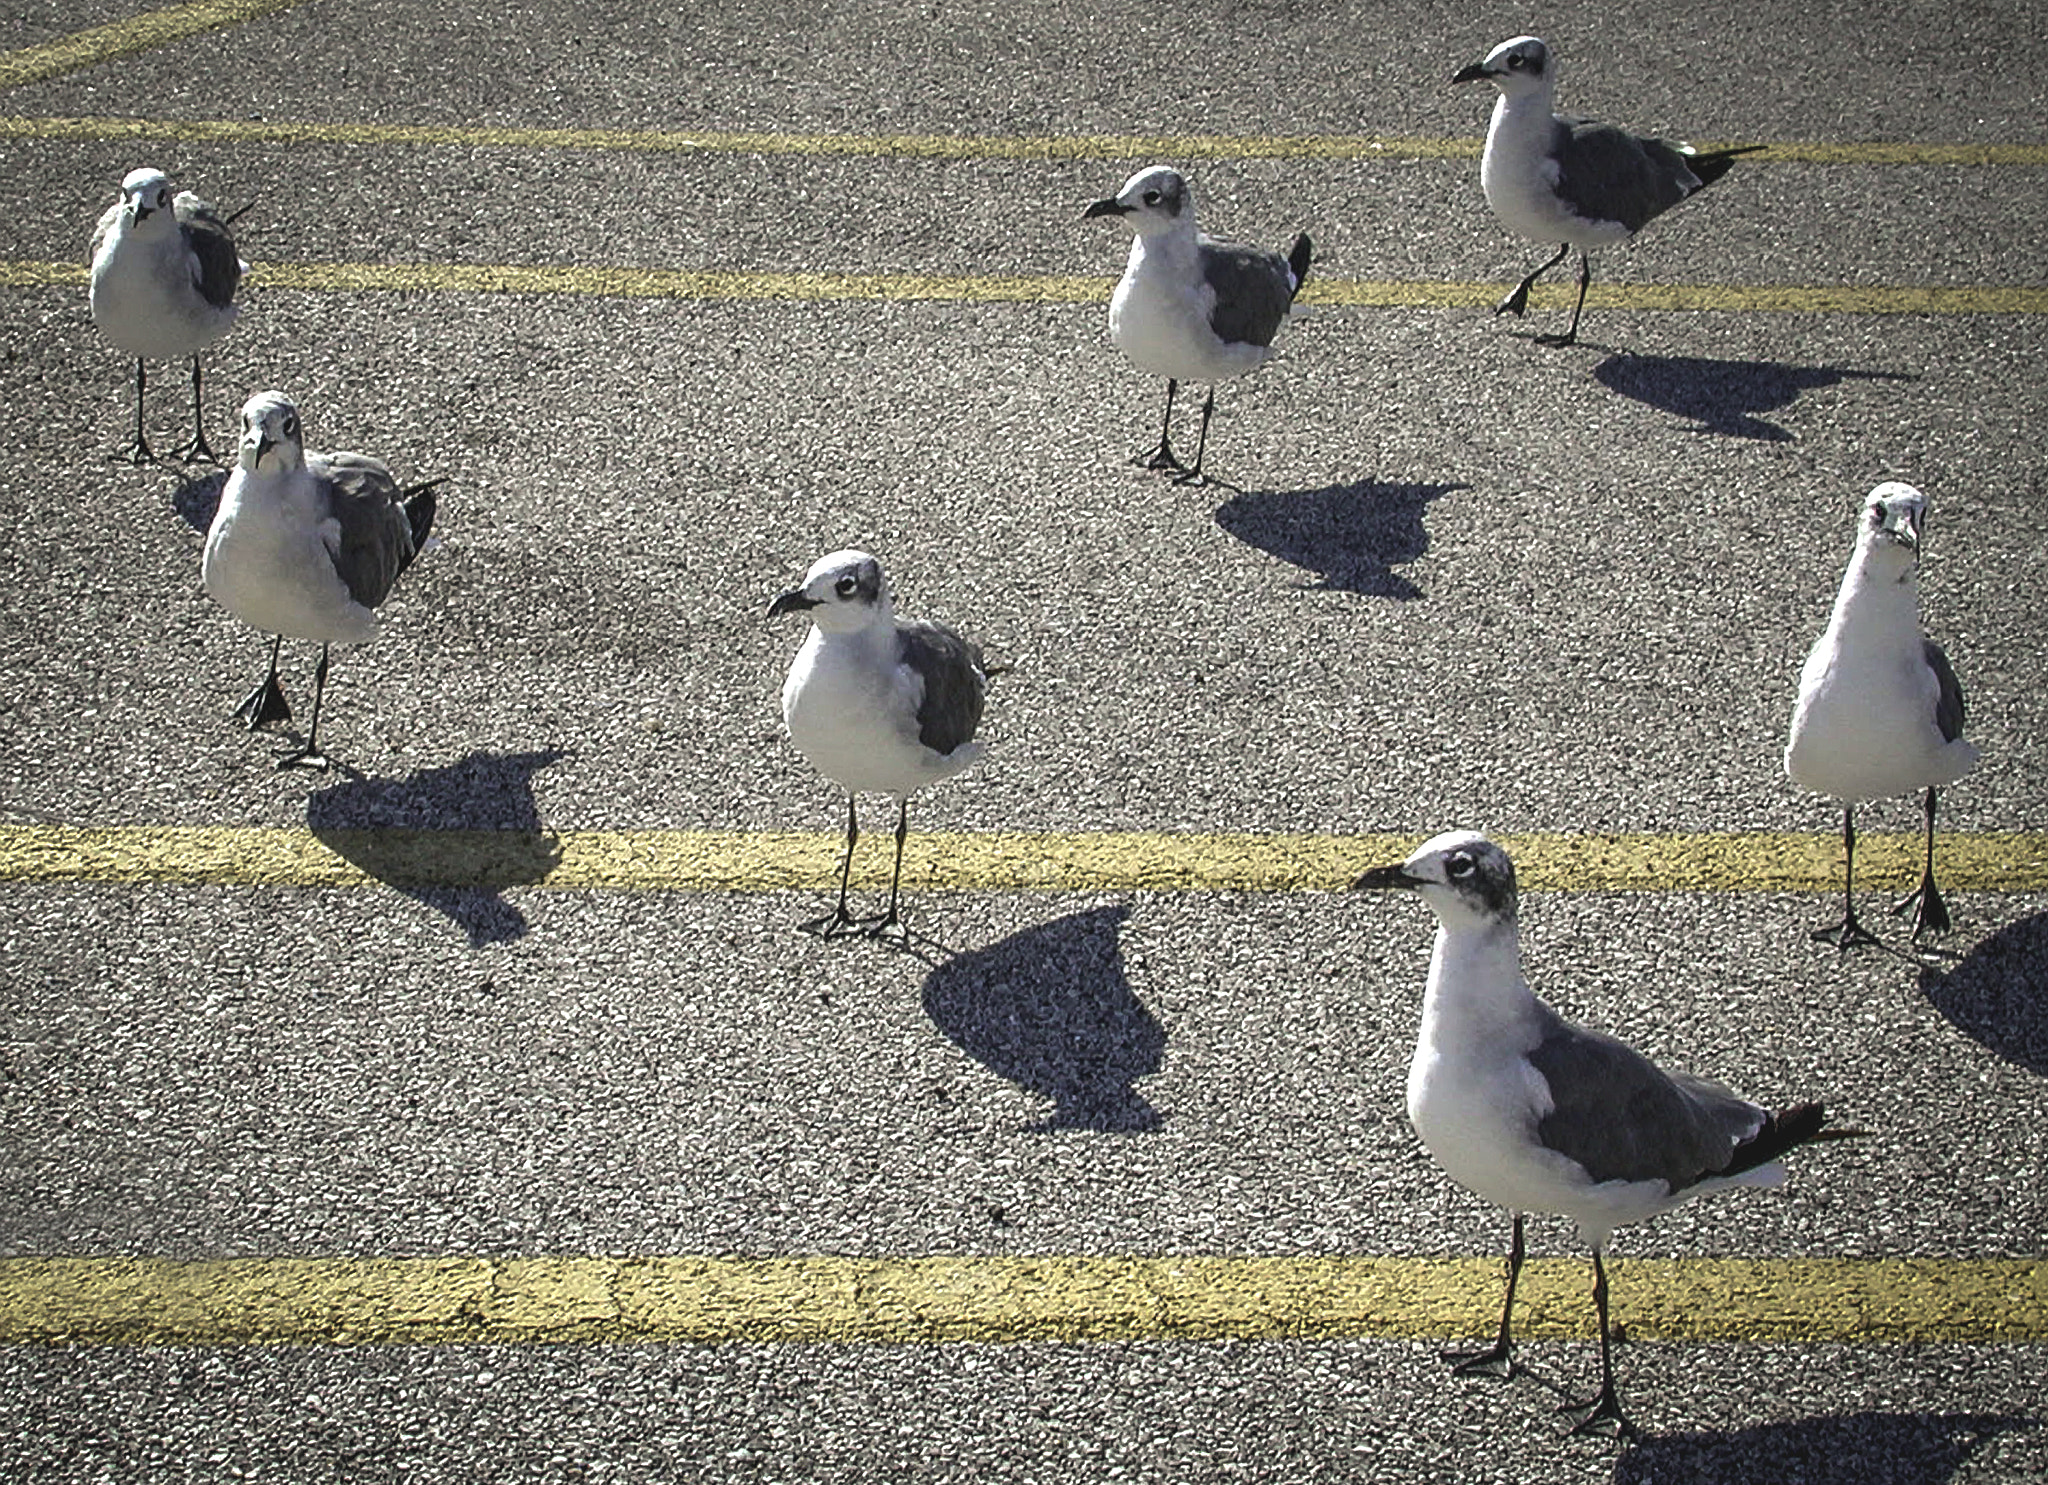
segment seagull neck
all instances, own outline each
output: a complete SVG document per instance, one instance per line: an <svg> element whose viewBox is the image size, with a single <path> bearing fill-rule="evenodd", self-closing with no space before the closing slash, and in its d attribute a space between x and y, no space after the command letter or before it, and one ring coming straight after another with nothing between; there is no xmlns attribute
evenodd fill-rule
<svg viewBox="0 0 2048 1485"><path fill-rule="evenodd" d="M1918 601L1916 567L1910 556L1866 542L1858 546L1843 580L1834 609L1833 620L1838 628L1848 616L1897 611L1917 623Z"/></svg>
<svg viewBox="0 0 2048 1485"><path fill-rule="evenodd" d="M1468 925L1440 925L1434 946L1423 1008L1424 1036L1439 1043L1449 1036L1459 1040L1495 1040L1525 1020L1533 1000L1521 970L1517 927L1511 920L1495 919Z"/></svg>

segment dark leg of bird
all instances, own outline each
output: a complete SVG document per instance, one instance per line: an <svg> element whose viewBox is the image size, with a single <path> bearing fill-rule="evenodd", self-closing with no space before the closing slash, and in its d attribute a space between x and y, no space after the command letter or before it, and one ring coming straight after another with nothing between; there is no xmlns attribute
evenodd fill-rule
<svg viewBox="0 0 2048 1485"><path fill-rule="evenodd" d="M1513 1372L1511 1357L1511 1317L1516 1285L1525 1254L1524 1231L1525 1222L1523 1214L1514 1215L1510 1252L1508 1256L1506 1290L1497 1337L1490 1348L1475 1352L1445 1352L1443 1358L1454 1363L1453 1372L1460 1375L1483 1375L1509 1377Z"/></svg>
<svg viewBox="0 0 2048 1485"><path fill-rule="evenodd" d="M306 740L304 745L279 759L277 768L303 767L323 770L329 767L329 760L318 749L317 736L329 667L329 647L323 644L321 656L315 672L316 692Z"/></svg>
<svg viewBox="0 0 2048 1485"><path fill-rule="evenodd" d="M832 913L800 925L803 931L828 939L846 933L855 926L848 908L848 898L851 863L859 834L856 796L849 792L846 840L836 907Z"/></svg>
<svg viewBox="0 0 2048 1485"><path fill-rule="evenodd" d="M282 635L274 638L266 677L236 709L232 715L253 731L269 723L289 721L292 714L278 680L278 664Z"/></svg>
<svg viewBox="0 0 2048 1485"><path fill-rule="evenodd" d="M1551 347L1562 347L1575 344L1577 331L1590 278L1590 260L1583 250L1580 255L1581 265L1579 279L1579 292L1572 319L1568 328L1562 335L1546 335L1537 337L1538 343Z"/></svg>
<svg viewBox="0 0 2048 1485"><path fill-rule="evenodd" d="M1584 1414L1574 1422L1571 1433L1578 1434L1601 1431L1604 1425L1611 1425L1617 1436L1632 1433L1632 1427L1621 1410L1614 1382L1611 1354L1607 1280L1598 1250L1593 1253L1595 1280L1593 1293L1600 1332L1601 1352L1601 1389L1595 1397L1584 1403L1566 1405L1558 1411Z"/></svg>
<svg viewBox="0 0 2048 1485"><path fill-rule="evenodd" d="M154 461L156 457L149 445L144 430L144 396L146 384L146 369L144 360L138 357L136 363L135 402L135 420L134 431L130 442L110 457L117 461L137 465Z"/></svg>
<svg viewBox="0 0 2048 1485"><path fill-rule="evenodd" d="M1170 446L1171 419L1177 384L1176 380L1170 378L1160 440L1156 448L1134 461L1142 467L1149 469L1179 471L1184 468Z"/></svg>
<svg viewBox="0 0 2048 1485"><path fill-rule="evenodd" d="M1839 923L1813 931L1812 938L1832 944L1843 950L1856 946L1875 945L1880 941L1857 921L1853 908L1853 859L1855 836L1853 821L1853 805L1844 805L1844 842L1845 856L1844 917Z"/></svg>
<svg viewBox="0 0 2048 1485"><path fill-rule="evenodd" d="M1496 305L1494 314L1510 313L1518 317L1525 315L1530 290L1539 277L1564 259L1570 250L1569 244L1563 244L1555 256L1530 273L1514 290Z"/></svg>
<svg viewBox="0 0 2048 1485"><path fill-rule="evenodd" d="M1936 885L1934 874L1934 839L1937 799L1937 790L1931 786L1926 790L1924 803L1926 844L1922 880L1917 888L1893 904L1894 913L1914 909L1912 936L1915 940L1924 932L1948 932L1952 926L1950 915Z"/></svg>
<svg viewBox="0 0 2048 1485"><path fill-rule="evenodd" d="M907 834L907 795L899 803L899 818L895 833L895 855L888 909L884 916L873 925L870 932L879 937L888 935L888 929L899 929L899 935L906 943L908 939L907 929L903 928L899 912L899 894L902 860Z"/></svg>
<svg viewBox="0 0 2048 1485"><path fill-rule="evenodd" d="M194 426L194 436L190 442L172 450L173 456L187 463L203 460L212 463L220 462L206 439L202 406L200 358L195 352L191 358Z"/></svg>
<svg viewBox="0 0 2048 1485"><path fill-rule="evenodd" d="M1214 390L1213 385L1207 391L1198 436L1197 456L1192 467L1175 476L1175 483L1199 483L1203 481L1202 469L1206 445L1206 435L1213 409Z"/></svg>

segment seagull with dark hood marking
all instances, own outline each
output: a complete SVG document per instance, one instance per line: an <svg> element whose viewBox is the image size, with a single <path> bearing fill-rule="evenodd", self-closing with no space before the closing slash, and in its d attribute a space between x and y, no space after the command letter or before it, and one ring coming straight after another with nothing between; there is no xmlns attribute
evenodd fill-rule
<svg viewBox="0 0 2048 1485"><path fill-rule="evenodd" d="M1908 484L1886 481L1865 497L1854 549L1827 625L1804 662L1784 756L1785 771L1796 784L1842 801L1845 867L1843 920L1813 935L1842 948L1878 942L1855 917L1853 891L1855 803L1924 789L1925 855L1921 885L1894 908L1914 910L1913 934L1948 931L1952 921L1933 877L1937 791L1968 773L1978 761L1978 749L1962 736L1966 708L1960 683L1940 645L1926 636L1919 618L1916 576L1929 505L1923 493Z"/></svg>
<svg viewBox="0 0 2048 1485"><path fill-rule="evenodd" d="M849 549L817 559L799 586L774 598L767 614L808 613L813 627L788 671L781 697L784 720L791 740L816 770L848 791L846 848L835 911L805 927L827 939L860 928L878 937L901 925L899 890L910 794L975 763L985 748L975 737L985 705L986 675L979 649L942 623L897 617L883 567L867 552ZM899 803L888 911L872 923L857 926L847 907L852 853L858 838L857 794L886 792Z"/></svg>
<svg viewBox="0 0 2048 1485"><path fill-rule="evenodd" d="M1488 1350L1451 1356L1460 1372L1510 1373L1511 1309L1524 1254L1525 1213L1569 1216L1593 1253L1594 1297L1601 1339L1601 1386L1595 1397L1562 1410L1578 1414L1573 1433L1607 1425L1628 1430L1614 1383L1603 1253L1616 1227L1655 1216L1704 1194L1736 1186L1777 1186L1785 1179L1780 1157L1801 1144L1854 1133L1827 1129L1821 1105L1809 1102L1775 1114L1706 1079L1663 1069L1618 1039L1563 1019L1531 992L1521 968L1516 875L1508 853L1480 833L1451 831L1428 840L1400 864L1367 871L1355 888L1415 890L1434 911L1438 924L1407 1088L1407 1114L1427 1150L1456 1182L1513 1214L1506 1294L1496 1341Z"/></svg>
<svg viewBox="0 0 2048 1485"><path fill-rule="evenodd" d="M1522 35L1499 44L1484 60L1458 71L1452 82L1490 81L1499 91L1482 156L1481 183L1489 207L1512 230L1544 243L1559 243L1557 254L1533 271L1496 306L1495 313L1524 314L1533 282L1576 247L1580 255L1579 291L1570 326L1563 334L1538 337L1544 345L1574 344L1590 277L1590 251L1628 241L1652 219L1722 177L1738 156L1763 147L1749 146L1702 153L1687 144L1632 134L1615 126L1554 113L1555 61L1542 40Z"/></svg>
<svg viewBox="0 0 2048 1485"><path fill-rule="evenodd" d="M163 171L145 166L130 172L122 182L120 199L102 214L93 236L89 299L93 322L114 345L136 357L136 418L133 442L119 456L138 464L154 458L144 431L145 360L191 357L194 439L171 453L182 460L216 460L205 434L199 351L227 333L241 312L232 300L248 264L239 258L226 218L190 191L174 194Z"/></svg>
<svg viewBox="0 0 2048 1485"><path fill-rule="evenodd" d="M1288 317L1311 260L1311 239L1300 233L1287 255L1210 238L1198 230L1192 193L1183 176L1168 167L1151 167L1132 176L1115 196L1091 204L1084 217L1121 217L1136 233L1124 273L1113 294L1108 315L1112 341L1140 368L1169 379L1160 444L1137 462L1149 468L1175 471L1180 483L1200 480L1216 381L1243 376L1270 359L1274 339ZM1170 446L1171 415L1180 380L1208 382L1194 464L1184 467Z"/></svg>
<svg viewBox="0 0 2048 1485"><path fill-rule="evenodd" d="M332 644L365 642L379 627L377 610L424 545L433 524L438 480L402 490L385 462L360 453L307 453L298 410L282 392L268 391L250 398L243 410L237 463L225 486L207 538L201 574L208 594L249 624L274 635L267 676L235 712L251 729L292 716L278 681L279 653L284 636L320 642L314 704L305 744L280 760L279 766L327 767L328 760L318 749L318 730Z"/></svg>

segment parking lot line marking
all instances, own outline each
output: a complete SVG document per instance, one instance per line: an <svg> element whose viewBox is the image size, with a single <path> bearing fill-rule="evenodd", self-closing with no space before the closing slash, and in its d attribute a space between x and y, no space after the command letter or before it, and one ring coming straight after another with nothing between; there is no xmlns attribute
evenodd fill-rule
<svg viewBox="0 0 2048 1485"><path fill-rule="evenodd" d="M146 12L118 21L90 28L0 55L0 87L16 86L79 71L124 56L166 45L200 32L239 24L290 8L300 0L201 0Z"/></svg>
<svg viewBox="0 0 2048 1485"><path fill-rule="evenodd" d="M383 147L493 148L606 152L771 154L954 160L1031 160L1051 162L1178 160L1473 160L1482 152L1483 129L1478 121L1470 137L1440 138L1340 134L1303 136L850 134L757 131L455 126L347 122L156 119L88 116L0 118L0 138L168 140L186 143L313 144ZM1770 143L1743 168L1769 163L2039 168L2048 165L2048 144L1785 141Z"/></svg>
<svg viewBox="0 0 2048 1485"><path fill-rule="evenodd" d="M125 884L332 887L543 887L560 890L755 892L823 889L836 881L842 838L837 832L321 829L294 827L0 825L0 884ZM1419 841L1416 835L918 832L906 860L906 876L923 890L1067 892L1126 891L1339 891L1366 868L1401 858ZM1629 834L1503 834L1526 890L1829 892L1841 889L1841 842L1829 833ZM1957 832L1937 838L1942 881L1957 891L2048 892L2048 834ZM1867 883L1905 882L1918 872L1923 837L1911 832L1858 834L1859 877ZM853 880L867 886L885 885L889 853L880 846L858 854Z"/></svg>
<svg viewBox="0 0 2048 1485"><path fill-rule="evenodd" d="M1463 1337L1487 1334L1497 1319L1499 1259L1411 1257L558 1257L456 1258L17 1258L0 1260L0 1344L179 1345L337 1344L910 1343ZM1612 1263L1613 1302L1632 1337L1657 1340L1883 1344L2040 1342L2048 1339L2048 1259L1625 1259ZM1517 1293L1517 1333L1524 1338L1589 1337L1592 1324L1587 1265L1574 1258L1530 1260Z"/></svg>
<svg viewBox="0 0 2048 1485"><path fill-rule="evenodd" d="M1110 276L1008 276L654 269L558 265L259 262L248 282L254 289L334 293L445 293L555 295L724 301L856 302L860 301L1076 304L1106 303L1116 281ZM1586 303L1598 309L1818 314L2048 314L2048 287L2010 286L1685 285L1594 284ZM1490 309L1509 285L1505 283L1320 279L1304 288L1302 303L1337 308ZM79 263L0 259L0 288L75 287L85 285L88 269ZM1545 286L1531 296L1537 309L1570 307L1575 288Z"/></svg>

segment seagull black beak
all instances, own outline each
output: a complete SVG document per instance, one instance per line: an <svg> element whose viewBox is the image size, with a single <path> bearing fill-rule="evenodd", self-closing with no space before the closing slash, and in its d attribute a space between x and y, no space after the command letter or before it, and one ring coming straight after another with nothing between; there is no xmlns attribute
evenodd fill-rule
<svg viewBox="0 0 2048 1485"><path fill-rule="evenodd" d="M794 612L801 612L817 606L818 600L810 598L800 589L793 589L778 596L771 603L767 611L767 617L774 617Z"/></svg>
<svg viewBox="0 0 2048 1485"><path fill-rule="evenodd" d="M133 209L133 220L139 224L152 214L154 208L137 201Z"/></svg>
<svg viewBox="0 0 2048 1485"><path fill-rule="evenodd" d="M1423 879L1409 873L1404 864L1395 864L1371 869L1355 879L1351 885L1351 890L1388 890L1413 888L1422 885Z"/></svg>
<svg viewBox="0 0 2048 1485"><path fill-rule="evenodd" d="M1084 212L1084 219L1106 216L1127 214L1132 209L1115 198L1110 198L1093 202Z"/></svg>
<svg viewBox="0 0 2048 1485"><path fill-rule="evenodd" d="M1469 65L1458 72L1451 80L1454 85L1484 80L1493 75L1483 62Z"/></svg>

